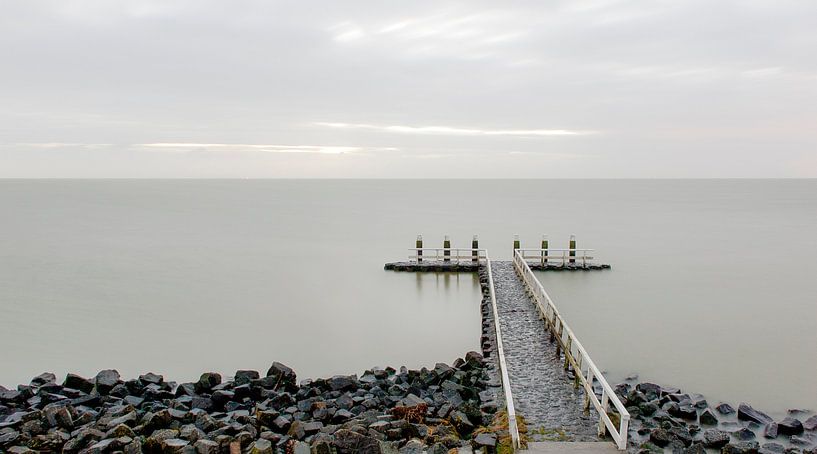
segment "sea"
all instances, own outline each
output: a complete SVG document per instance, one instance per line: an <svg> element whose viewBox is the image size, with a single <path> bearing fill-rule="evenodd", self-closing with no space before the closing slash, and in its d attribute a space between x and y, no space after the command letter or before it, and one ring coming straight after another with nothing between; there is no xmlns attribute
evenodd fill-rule
<svg viewBox="0 0 817 454"><path fill-rule="evenodd" d="M479 347L481 295L476 275L464 273L403 273L383 270L384 262L405 260L420 234L426 247L441 247L447 234L455 247L469 247L475 234L494 260L510 260L514 235L519 235L523 247L537 247L545 234L552 248L567 247L570 234L611 270L588 272L539 272L540 280L575 333L612 383L629 376L705 395L710 402L746 402L773 414L793 408L817 409L817 180L22 180L0 180L0 385L11 388L44 371L92 376L102 369L115 368L127 379L152 370L178 382L196 380L201 372L214 371L230 377L238 368L265 371L274 360L290 365L303 378L359 373L373 366L433 367L436 362L450 362Z"/></svg>

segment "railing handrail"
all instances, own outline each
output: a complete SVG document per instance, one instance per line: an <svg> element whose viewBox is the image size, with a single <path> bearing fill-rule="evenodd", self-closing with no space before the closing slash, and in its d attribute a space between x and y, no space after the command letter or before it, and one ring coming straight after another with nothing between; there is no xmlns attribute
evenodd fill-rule
<svg viewBox="0 0 817 454"><path fill-rule="evenodd" d="M516 249L517 251L528 252L552 251L559 251L557 252L567 251L586 252L595 251L595 249L581 248L552 248L522 248Z"/></svg>
<svg viewBox="0 0 817 454"><path fill-rule="evenodd" d="M602 426L606 426L610 432L620 450L625 450L627 443L627 434L630 416L628 412L624 406L582 345L559 312L552 300L531 269L520 252L514 251L514 263L524 282L531 290L538 307L543 316L551 325L551 329L555 331L555 322L558 321L560 329L558 336L559 343L564 345L564 349L567 359L572 361L574 372L584 386L587 399L594 404L600 418L599 433L603 434ZM607 413L607 404L609 400L620 414L620 425L617 429ZM602 388L602 401L598 400L592 385L593 378L597 379ZM553 321L548 316L547 311L542 305L540 298L544 299L553 315ZM576 363L571 349L575 347L580 356L580 363ZM561 337L563 332L567 332L568 342L564 343ZM582 373L581 366L587 366L587 377Z"/></svg>
<svg viewBox="0 0 817 454"><path fill-rule="evenodd" d="M503 390L505 397L508 420L508 426L512 444L512 450L520 449L520 440L516 416L507 368L505 361L500 325L499 314L497 306L495 290L491 266L491 261L486 251L485 259L487 270L490 296L496 334L497 352L499 360L500 371Z"/></svg>

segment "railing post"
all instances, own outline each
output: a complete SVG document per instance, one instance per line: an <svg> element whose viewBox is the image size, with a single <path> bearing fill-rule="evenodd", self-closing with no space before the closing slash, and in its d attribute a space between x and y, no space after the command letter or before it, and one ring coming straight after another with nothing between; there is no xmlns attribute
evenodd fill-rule
<svg viewBox="0 0 817 454"><path fill-rule="evenodd" d="M543 265L547 264L548 246L549 248L548 242L547 235L543 235L542 238L541 244L542 254L541 252L542 257L541 264Z"/></svg>
<svg viewBox="0 0 817 454"><path fill-rule="evenodd" d="M422 256L423 240L422 235L417 235L416 243L417 253L417 259L418 263L422 262Z"/></svg>
<svg viewBox="0 0 817 454"><path fill-rule="evenodd" d="M443 248L444 248L443 254L444 258L443 261L446 262L450 262L450 239L448 235L445 235L444 240Z"/></svg>
<svg viewBox="0 0 817 454"><path fill-rule="evenodd" d="M564 365L563 367L565 371L569 371L570 362L570 358L572 354L572 339L569 335L568 337L565 348L565 356Z"/></svg>
<svg viewBox="0 0 817 454"><path fill-rule="evenodd" d="M520 244L519 235L517 234L514 235L513 247L514 251L513 252L515 255L516 250L520 249Z"/></svg>
<svg viewBox="0 0 817 454"><path fill-rule="evenodd" d="M604 422L604 417L609 417L607 416L609 397L605 389L602 390L601 409L601 413L603 413L599 415L599 420L598 435L603 437L606 433L606 426Z"/></svg>
<svg viewBox="0 0 817 454"><path fill-rule="evenodd" d="M472 241L472 261L474 262L478 262L479 260L479 254L478 250L479 246L478 241L478 236L474 234Z"/></svg>
<svg viewBox="0 0 817 454"><path fill-rule="evenodd" d="M587 382L591 390L594 394L593 387L593 381L594 375L593 377L592 367L588 367ZM591 400L590 395L585 389L585 398L584 411L589 412Z"/></svg>
<svg viewBox="0 0 817 454"><path fill-rule="evenodd" d="M570 236L569 247L570 251L569 252L569 256L571 257L569 261L570 265L575 263L576 250L575 252L576 246L576 242L575 235L571 234Z"/></svg>

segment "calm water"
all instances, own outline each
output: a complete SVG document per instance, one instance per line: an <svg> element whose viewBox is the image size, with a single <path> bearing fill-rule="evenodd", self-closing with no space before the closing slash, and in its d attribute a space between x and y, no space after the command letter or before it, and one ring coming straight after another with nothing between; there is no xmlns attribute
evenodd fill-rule
<svg viewBox="0 0 817 454"><path fill-rule="evenodd" d="M601 181L52 181L0 180L0 314L0 383L10 387L46 370L92 375L101 368L118 368L126 377L150 370L178 380L190 380L206 369L229 374L240 367L265 370L274 359L290 364L302 377L357 372L374 365L434 365L479 347L479 288L473 275L400 274L382 271L383 262L403 258L419 232L432 247L450 233L455 246L466 246L475 232L495 259L509 259L513 233L520 233L524 246L537 246L541 233L548 233L554 248L575 232L581 247L591 247L614 268L607 272L543 274L541 279L595 360L616 379L637 371L642 378L706 394L711 400L748 401L770 411L817 406L817 188L815 180Z"/></svg>

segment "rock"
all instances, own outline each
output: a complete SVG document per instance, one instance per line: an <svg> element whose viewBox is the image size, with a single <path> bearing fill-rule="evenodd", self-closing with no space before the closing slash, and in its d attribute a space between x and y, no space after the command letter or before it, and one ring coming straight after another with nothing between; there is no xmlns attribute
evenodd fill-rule
<svg viewBox="0 0 817 454"><path fill-rule="evenodd" d="M205 439L201 439L196 441L194 446L198 454L219 454L220 450L219 448L219 444L214 441Z"/></svg>
<svg viewBox="0 0 817 454"><path fill-rule="evenodd" d="M334 444L339 454L353 453L368 454L382 454L380 443L375 438L369 437L347 429L342 429L334 432Z"/></svg>
<svg viewBox="0 0 817 454"><path fill-rule="evenodd" d="M250 454L273 454L273 447L271 442L267 440L262 439L258 439L251 444L249 448ZM309 453L308 447L306 453Z"/></svg>
<svg viewBox="0 0 817 454"><path fill-rule="evenodd" d="M786 435L798 435L804 432L804 427L802 423L798 419L791 417L786 417L781 421L777 424L779 428L779 433Z"/></svg>
<svg viewBox="0 0 817 454"><path fill-rule="evenodd" d="M357 388L357 380L352 377L354 376L346 376L338 375L334 376L327 380L327 383L333 391L338 391L353 390Z"/></svg>
<svg viewBox="0 0 817 454"><path fill-rule="evenodd" d="M703 438L705 448L719 449L725 446L730 440L730 436L728 432L723 431L715 429L708 429L704 431Z"/></svg>
<svg viewBox="0 0 817 454"><path fill-rule="evenodd" d="M220 374L213 372L208 372L201 374L199 381L194 384L196 394L209 393L214 386L221 384L222 378Z"/></svg>
<svg viewBox="0 0 817 454"><path fill-rule="evenodd" d="M661 428L657 428L650 431L649 441L657 446L662 447L666 446L670 443L671 439L670 435L667 430Z"/></svg>
<svg viewBox="0 0 817 454"><path fill-rule="evenodd" d="M747 428L742 428L732 433L732 436L742 441L746 441L754 439L756 435L753 431Z"/></svg>
<svg viewBox="0 0 817 454"><path fill-rule="evenodd" d="M126 437L135 438L135 434L133 430L128 426L124 424L118 424L111 429L105 434L105 438L113 438Z"/></svg>
<svg viewBox="0 0 817 454"><path fill-rule="evenodd" d="M69 373L66 377L63 383L63 388L69 388L79 390L85 393L89 393L93 390L94 383L92 380L85 378L75 374Z"/></svg>
<svg viewBox="0 0 817 454"><path fill-rule="evenodd" d="M776 443L766 443L760 448L759 453L762 454L781 454L785 452L785 448L783 445Z"/></svg>
<svg viewBox="0 0 817 454"><path fill-rule="evenodd" d="M804 429L807 430L813 431L817 429L817 415L813 415L807 419L806 420L803 424Z"/></svg>
<svg viewBox="0 0 817 454"><path fill-rule="evenodd" d="M48 407L43 410L47 421L50 427L57 428L57 427L69 430L73 429L73 419L69 410L65 406L59 407Z"/></svg>
<svg viewBox="0 0 817 454"><path fill-rule="evenodd" d="M163 383L164 379L162 375L155 374L151 372L147 372L149 373L141 375L137 378L141 384L145 386L152 384L159 385Z"/></svg>
<svg viewBox="0 0 817 454"><path fill-rule="evenodd" d="M740 403L738 410L738 419L756 422L760 424L764 424L772 422L773 420L770 416L753 408L749 405L745 403Z"/></svg>
<svg viewBox="0 0 817 454"><path fill-rule="evenodd" d="M636 387L637 390L643 393L646 397L648 401L658 399L661 395L661 386L651 383L639 383Z"/></svg>
<svg viewBox="0 0 817 454"><path fill-rule="evenodd" d="M276 384L275 389L291 389L296 388L296 374L290 367L278 362L274 362L267 372L267 377L272 377Z"/></svg>
<svg viewBox="0 0 817 454"><path fill-rule="evenodd" d="M475 449L486 449L492 451L495 447L497 442L497 438L495 434L491 433L480 433L473 439L472 444Z"/></svg>
<svg viewBox="0 0 817 454"><path fill-rule="evenodd" d="M674 403L667 407L667 412L671 415L677 417L687 420L693 420L697 419L697 412L692 406L688 405L681 405Z"/></svg>
<svg viewBox="0 0 817 454"><path fill-rule="evenodd" d="M101 370L96 376L94 380L96 391L101 395L106 395L120 382L120 376L117 370Z"/></svg>
<svg viewBox="0 0 817 454"><path fill-rule="evenodd" d="M716 408L717 411L721 414L725 415L729 415L735 413L735 411L733 407L727 403L720 403Z"/></svg>
<svg viewBox="0 0 817 454"><path fill-rule="evenodd" d="M722 454L758 454L759 448L759 444L756 442L740 442L738 443L730 443L724 446L722 450Z"/></svg>
<svg viewBox="0 0 817 454"><path fill-rule="evenodd" d="M189 445L186 440L175 438L163 440L162 446L163 450L162 449L163 454L181 453L184 452L184 448Z"/></svg>
<svg viewBox="0 0 817 454"><path fill-rule="evenodd" d="M49 372L45 372L33 378L30 383L31 386L38 387L50 383L56 383L56 377L53 373Z"/></svg>
<svg viewBox="0 0 817 454"><path fill-rule="evenodd" d="M714 413L710 409L706 409L699 415L699 420L702 425L717 425L718 420Z"/></svg>
<svg viewBox="0 0 817 454"><path fill-rule="evenodd" d="M237 386L248 384L255 380L260 378L260 375L258 371L250 370L239 370L235 372L234 381Z"/></svg>
<svg viewBox="0 0 817 454"><path fill-rule="evenodd" d="M777 437L779 432L779 427L777 423L772 422L767 425L764 430L764 437L767 438L773 439Z"/></svg>

